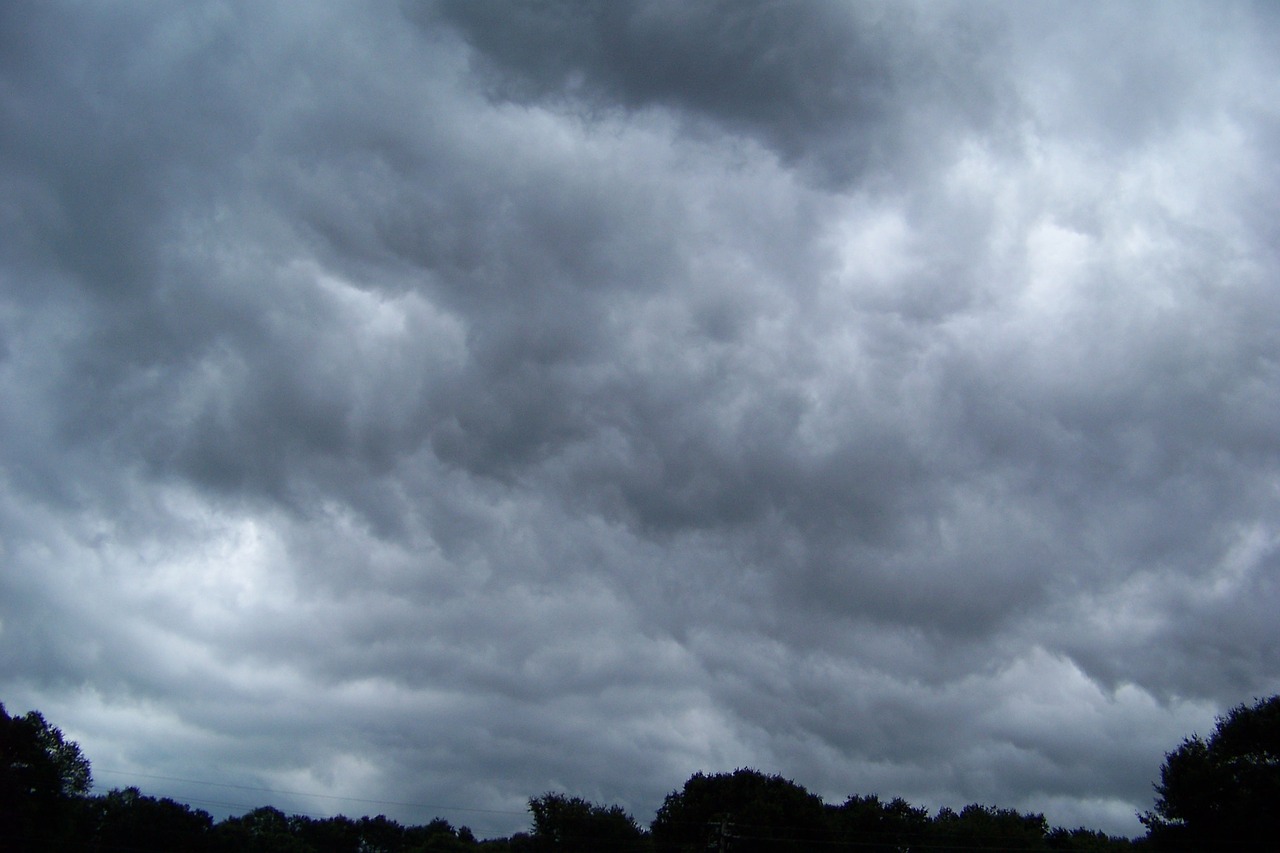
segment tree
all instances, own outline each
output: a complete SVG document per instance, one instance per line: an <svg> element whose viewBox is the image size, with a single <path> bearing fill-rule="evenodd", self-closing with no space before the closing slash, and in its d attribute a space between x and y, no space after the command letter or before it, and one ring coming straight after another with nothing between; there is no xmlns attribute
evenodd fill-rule
<svg viewBox="0 0 1280 853"><path fill-rule="evenodd" d="M1092 830L1082 827L1071 830L1059 827L1050 831L1045 840L1049 851L1066 851L1070 853L1126 853L1135 849L1135 842L1126 837L1110 836L1099 830Z"/></svg>
<svg viewBox="0 0 1280 853"><path fill-rule="evenodd" d="M901 798L896 798L887 803L881 801L877 795L861 796L852 795L842 805L827 807L829 825L833 840L840 844L855 845L866 853L891 853L922 843L930 824L928 813L924 808L914 807Z"/></svg>
<svg viewBox="0 0 1280 853"><path fill-rule="evenodd" d="M316 853L358 853L361 849L361 841L359 825L351 818L341 815L321 819L317 819L302 815L293 815L290 820L292 834Z"/></svg>
<svg viewBox="0 0 1280 853"><path fill-rule="evenodd" d="M89 809L93 817L93 849L107 850L154 851L158 853L179 849L191 853L207 850L213 821L210 814L167 798L159 799L143 795L135 786L121 790L117 789L90 801Z"/></svg>
<svg viewBox="0 0 1280 853"><path fill-rule="evenodd" d="M1280 696L1273 696L1249 706L1239 705L1217 719L1215 732L1206 740L1194 734L1166 757L1156 789L1158 795L1154 810L1140 817L1148 828L1150 841L1161 850L1273 850L1280 833L1280 709Z"/></svg>
<svg viewBox="0 0 1280 853"><path fill-rule="evenodd" d="M641 850L644 842L644 833L629 814L620 806L601 806L579 798L556 793L548 793L529 800L529 807L533 817L532 838L538 850L588 853L600 850Z"/></svg>
<svg viewBox="0 0 1280 853"><path fill-rule="evenodd" d="M364 816L358 822L361 841L361 849L370 853L396 853L404 847L406 829L396 821L383 814L374 817Z"/></svg>
<svg viewBox="0 0 1280 853"><path fill-rule="evenodd" d="M1013 809L971 804L963 808L959 814L948 808L941 809L933 821L931 829L931 846L941 851L948 850L964 851L979 847L991 850L1009 850L1030 851L1047 849L1046 838L1050 830L1043 815L1035 813L1024 815Z"/></svg>
<svg viewBox="0 0 1280 853"><path fill-rule="evenodd" d="M756 770L741 768L730 774L705 775L699 772L688 780L681 791L669 794L659 809L652 826L655 848L666 851L703 851L711 843L728 846L739 853L754 851L806 851L825 838L825 816L822 799L796 783L777 775L767 775Z"/></svg>
<svg viewBox="0 0 1280 853"><path fill-rule="evenodd" d="M295 835L294 827L289 817L275 807L263 806L255 809L239 817L229 817L215 826L210 834L211 846L216 853L312 853L312 848Z"/></svg>
<svg viewBox="0 0 1280 853"><path fill-rule="evenodd" d="M59 848L74 823L73 816L82 797L88 793L92 781L89 761L81 754L78 744L65 738L59 729L49 724L39 712L31 711L25 715L10 717L0 703L0 851L32 851Z"/></svg>
<svg viewBox="0 0 1280 853"><path fill-rule="evenodd" d="M478 843L470 829L464 825L455 829L449 821L438 817L425 825L406 828L406 850L410 853L468 853L477 849Z"/></svg>

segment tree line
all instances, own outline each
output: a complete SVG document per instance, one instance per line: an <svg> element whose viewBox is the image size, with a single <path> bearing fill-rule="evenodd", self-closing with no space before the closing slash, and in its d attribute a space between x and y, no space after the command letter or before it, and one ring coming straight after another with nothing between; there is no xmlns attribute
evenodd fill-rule
<svg viewBox="0 0 1280 853"><path fill-rule="evenodd" d="M668 795L647 829L620 806L599 804L553 791L529 799L530 829L509 837L479 840L469 829L438 818L424 825L405 826L384 816L313 818L266 806L216 822L208 812L171 799L148 796L131 787L93 795L91 767L78 746L36 711L11 717L0 703L0 853L83 851L90 853L454 853L654 853L856 851L868 853L1014 851L1271 851L1280 840L1280 695L1228 711L1207 739L1193 734L1167 755L1157 783L1155 809L1139 816L1148 833L1137 839L1114 837L1094 829L1050 827L1043 815L977 804L933 814L900 798L885 801L875 795L851 796L836 806L789 779L745 768L729 773L695 774Z"/></svg>

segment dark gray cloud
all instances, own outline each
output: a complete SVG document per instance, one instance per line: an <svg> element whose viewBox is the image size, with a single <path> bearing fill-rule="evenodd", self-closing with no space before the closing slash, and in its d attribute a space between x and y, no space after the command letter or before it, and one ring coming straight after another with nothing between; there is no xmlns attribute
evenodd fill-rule
<svg viewBox="0 0 1280 853"><path fill-rule="evenodd" d="M1226 707L1280 689L1276 605L1278 474L1275 207L1274 21L1255 7L888 4L444 3L332 7L228 3L176 8L10 4L0 16L0 540L0 689L9 708L37 707L84 744L103 785L132 784L233 809L273 798L287 808L445 817L493 834L525 827L524 799L552 788L629 807L642 820L692 772L752 765L788 775L833 799L870 791L936 806L978 801L1045 811L1052 821L1135 833L1163 753Z"/></svg>
<svg viewBox="0 0 1280 853"><path fill-rule="evenodd" d="M522 102L550 99L601 112L671 106L695 126L704 121L756 137L786 161L813 169L823 178L844 183L868 172L895 171L904 148L919 156L948 135L989 123L998 109L998 83L985 73L988 56L1001 51L1000 32L989 25L998 10L823 2L669 4L638 2L595 4L570 0L547 4L445 2L436 7L415 7L428 27L441 16L460 26L477 50L475 66L492 94Z"/></svg>

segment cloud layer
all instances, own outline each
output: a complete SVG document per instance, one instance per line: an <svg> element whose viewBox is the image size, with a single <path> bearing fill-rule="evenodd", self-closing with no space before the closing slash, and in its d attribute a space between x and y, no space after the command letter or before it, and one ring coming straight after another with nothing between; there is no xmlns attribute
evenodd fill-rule
<svg viewBox="0 0 1280 853"><path fill-rule="evenodd" d="M1164 753L1230 705L1280 690L1280 438L1277 74L1274 18L1257 6L989 4L443 2L415 4L10 5L0 28L0 699L15 712L37 707L84 745L102 786L133 784L232 810L273 798L296 810L448 817L491 834L524 828L524 798L552 789L629 807L642 822L692 771L754 766L788 776L831 799L873 792L934 806L982 802L1045 812L1051 822L1136 834Z"/></svg>

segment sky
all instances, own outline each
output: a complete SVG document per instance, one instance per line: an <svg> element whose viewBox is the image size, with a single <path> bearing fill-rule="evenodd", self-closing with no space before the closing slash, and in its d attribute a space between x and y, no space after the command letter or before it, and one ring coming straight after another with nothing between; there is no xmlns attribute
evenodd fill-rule
<svg viewBox="0 0 1280 853"><path fill-rule="evenodd" d="M1164 755L1233 706L1280 691L1280 15L1271 3L829 2L825 0L80 3L44 0L0 4L0 699L12 714L36 708L83 747L100 790L130 785L228 815L269 803L290 812L448 819L488 837L528 829L527 798L553 790L627 808L642 825L691 774L751 767L788 777L833 803L872 792L934 809L974 802L1043 813L1051 824L1139 835Z"/></svg>

